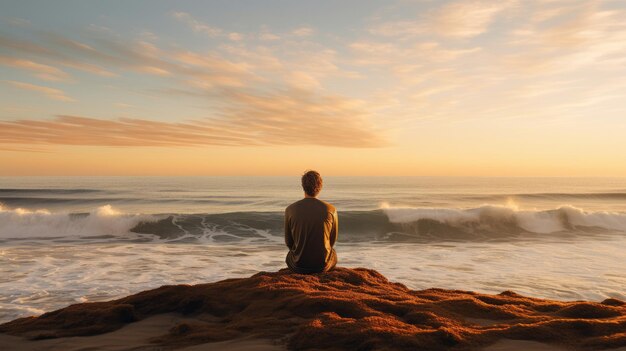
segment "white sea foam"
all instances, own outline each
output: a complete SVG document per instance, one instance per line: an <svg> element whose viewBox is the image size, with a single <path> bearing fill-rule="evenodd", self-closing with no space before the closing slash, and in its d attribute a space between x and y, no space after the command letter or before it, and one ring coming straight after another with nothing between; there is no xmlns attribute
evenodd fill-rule
<svg viewBox="0 0 626 351"><path fill-rule="evenodd" d="M109 300L168 284L200 284L224 279L249 276L260 271L276 271L285 267L286 247L282 244L233 245L212 243L188 245L152 242L148 243L111 243L83 242L27 246L8 246L0 254L0 290L0 323L14 319L57 309L79 302L92 302ZM610 240L573 240L553 242L470 242L429 245L410 243L397 243L370 245L366 243L348 244L341 242L335 247L342 267L365 267L377 270L393 281L398 281L414 289L424 289L434 287L496 293L506 290L512 290L525 295L564 300L584 300L600 301L608 297L625 299L626 270L623 266L626 237L616 235Z"/></svg>
<svg viewBox="0 0 626 351"><path fill-rule="evenodd" d="M28 210L20 208L10 209L0 205L0 238L33 238L76 236L93 236L110 235L117 236L127 234L138 222L152 220L154 216L124 214L107 205L99 207L85 214L74 214L62 212L52 213L46 209Z"/></svg>
<svg viewBox="0 0 626 351"><path fill-rule="evenodd" d="M550 210L522 210L513 205L506 206L490 205L484 205L474 208L465 209L439 208L392 207L383 203L382 208L385 212L390 222L399 224L416 222L422 220L432 220L452 226L503 224L513 225L529 232L544 234L574 229L578 227L595 227L609 230L626 231L626 213L598 211L593 212L566 205Z"/></svg>
<svg viewBox="0 0 626 351"><path fill-rule="evenodd" d="M257 242L261 241L274 242L282 241L282 212L259 214L254 212L229 214L182 214L160 215L126 214L106 205L85 213L52 212L44 209L30 210L19 208L11 209L0 205L0 239L113 236L126 238L141 222L156 222L148 227L141 227L139 233L156 234L152 240L175 241L199 240L205 242ZM343 222L342 231L344 239L360 241L378 240L388 232L402 231L408 234L435 234L436 238L446 237L446 233L458 233L457 228L467 235L455 239L465 238L469 240L491 233L499 237L508 234L526 232L544 234L567 231L576 232L580 230L597 229L620 232L626 232L626 212L587 211L571 206L562 206L547 210L521 209L511 202L508 206L484 205L473 208L392 207L386 204L382 206L384 216L377 211L365 212L341 212L352 221ZM378 237L369 237L361 226L369 222L368 230L379 230ZM424 221L434 221L447 227L433 226ZM393 228L387 227L389 223L397 226Z"/></svg>

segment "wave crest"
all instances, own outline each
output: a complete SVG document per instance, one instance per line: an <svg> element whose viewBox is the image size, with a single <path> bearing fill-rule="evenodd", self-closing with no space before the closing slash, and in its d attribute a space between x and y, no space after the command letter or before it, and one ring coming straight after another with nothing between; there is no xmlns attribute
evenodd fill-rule
<svg viewBox="0 0 626 351"><path fill-rule="evenodd" d="M562 233L579 236L600 233L626 233L626 213L612 212L592 212L569 206L546 210L521 210L513 206L485 205L470 209L393 207L386 205L379 210L365 211L339 211L340 242L410 242L499 240L547 238ZM0 239L9 239L75 237L91 237L136 238L136 234L149 234L156 240L192 242L198 240L219 243L238 242L282 244L283 240L284 221L282 212L248 212L146 215L121 213L109 205L103 206L86 213L52 213L46 210L9 209L0 205Z"/></svg>
<svg viewBox="0 0 626 351"><path fill-rule="evenodd" d="M46 209L28 210L22 208L10 209L0 205L0 238L7 239L42 238L77 236L119 236L129 233L132 228L142 221L149 221L151 216L124 214L107 205L99 207L87 213L52 213Z"/></svg>
<svg viewBox="0 0 626 351"><path fill-rule="evenodd" d="M390 222L404 226L430 221L449 226L453 228L484 232L518 233L523 232L542 234L569 231L586 231L596 229L626 231L626 214L615 212L590 212L571 206L562 206L555 209L545 210L520 210L513 206L484 205L479 207L467 209L388 207L383 208Z"/></svg>

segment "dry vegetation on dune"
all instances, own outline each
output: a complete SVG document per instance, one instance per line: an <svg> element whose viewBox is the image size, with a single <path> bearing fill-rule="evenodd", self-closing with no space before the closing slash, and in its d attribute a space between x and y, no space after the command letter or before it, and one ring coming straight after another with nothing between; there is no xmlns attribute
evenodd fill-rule
<svg viewBox="0 0 626 351"><path fill-rule="evenodd" d="M177 347L251 336L272 339L292 349L416 350L473 349L489 345L500 339L532 340L573 349L602 349L626 346L626 302L609 298L601 303L583 302L562 302L524 297L508 291L495 295L437 289L413 291L400 284L391 282L374 270L337 268L334 272L310 275L293 274L285 270L273 273L260 273L248 278L227 280L210 284L165 286L110 302L76 304L38 317L22 318L0 326L0 332L37 339L99 334L115 330L125 325L154 315L172 312L196 316L193 323L180 323L164 334L153 338L152 343L166 347Z"/></svg>

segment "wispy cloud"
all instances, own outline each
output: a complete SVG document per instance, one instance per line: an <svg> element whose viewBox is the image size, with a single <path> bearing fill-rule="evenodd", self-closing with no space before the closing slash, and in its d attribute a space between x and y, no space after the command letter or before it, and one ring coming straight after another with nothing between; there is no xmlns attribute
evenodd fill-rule
<svg viewBox="0 0 626 351"><path fill-rule="evenodd" d="M75 101L75 100L67 96L62 90L28 83L13 81L5 80L5 82L19 89L37 92L42 94L48 98L61 101L70 102Z"/></svg>
<svg viewBox="0 0 626 351"><path fill-rule="evenodd" d="M415 66L418 61L422 64L435 62L440 63L445 63L481 51L481 48L476 46L467 48L449 48L438 42L432 41L417 42L401 45L379 41L357 41L349 45L350 49L356 55L353 62L358 65L391 65L395 68L395 65L404 66L411 65Z"/></svg>
<svg viewBox="0 0 626 351"><path fill-rule="evenodd" d="M228 34L228 38L233 41L240 41L244 39L246 37L242 34L237 32L232 32Z"/></svg>
<svg viewBox="0 0 626 351"><path fill-rule="evenodd" d="M502 11L515 6L516 0L489 1L461 0L451 2L420 15L416 19L381 22L370 28L371 33L377 35L398 37L399 36L408 37L412 36L437 34L446 37L469 38L479 35L487 31L489 26Z"/></svg>
<svg viewBox="0 0 626 351"><path fill-rule="evenodd" d="M248 46L241 44L223 45L210 51L198 52L177 48L164 49L153 42L140 39L122 39L107 32L98 31L95 35L86 35L81 39L70 38L51 32L35 35L31 41L6 38L0 41L0 46L9 49L12 53L43 61L79 67L94 66L110 72L133 72L167 81L167 88L156 88L149 91L159 93L161 98L184 95L203 101L215 101L210 113L205 119L181 123L153 121L148 118L120 119L113 120L63 115L51 120L24 119L1 122L0 143L8 144L128 146L285 145L321 145L339 147L379 147L387 144L386 134L370 123L371 116L366 105L360 100L327 91L321 82L325 77L345 74L336 64L336 51L302 40L286 43L280 56L271 48L260 46ZM18 88L38 91L47 97L67 101L71 100L61 90L12 81L8 83ZM199 31L220 35L225 39L229 32L213 31L187 14L178 12L175 16L190 23ZM298 35L304 36L312 34L309 29L302 29ZM124 108L129 106L117 103L115 107Z"/></svg>
<svg viewBox="0 0 626 351"><path fill-rule="evenodd" d="M51 120L26 120L0 121L0 144L11 145L77 145L151 147L172 146L208 146L215 145L238 146L289 145L315 145L358 148L384 146L386 142L383 135L367 127L356 102L335 97L319 96L302 92L278 92L267 95L255 95L233 92L224 95L234 102L217 117L185 122L167 122L127 118L108 120L76 116L59 116ZM341 124L336 123L338 118L343 120Z"/></svg>
<svg viewBox="0 0 626 351"><path fill-rule="evenodd" d="M303 55L298 58L298 64L290 68L271 55L265 56L245 51L237 53L244 61L228 60L216 54L204 54L188 51L163 51L155 47L138 49L136 44L124 45L120 42L100 41L100 46L75 43L57 39L58 44L72 46L77 58L88 55L91 60L119 69L127 69L146 74L170 77L170 87L163 90L162 97L171 97L172 93L183 94L206 101L219 101L210 116L200 121L182 123L158 122L147 119L132 119L112 120L64 116L51 120L17 120L1 123L1 143L58 145L145 146L266 145L318 145L340 147L379 147L387 144L386 135L369 122L371 118L366 105L361 101L324 91L319 79L339 69L332 63L334 52L323 50L312 55ZM18 88L37 91L50 98L71 101L61 90L12 81L8 83ZM314 61L316 65L311 71L299 71L297 67L306 67ZM265 78L273 75L273 81ZM264 65L275 60L274 64Z"/></svg>
<svg viewBox="0 0 626 351"><path fill-rule="evenodd" d="M294 36L299 37L305 37L310 36L314 34L314 29L310 27L304 26L305 27L300 27L293 30L292 33Z"/></svg>
<svg viewBox="0 0 626 351"><path fill-rule="evenodd" d="M626 79L626 54L623 47L626 42L625 8L602 1L545 1L541 0L489 2L468 0L457 0L442 2L424 2L420 12L407 10L415 3L402 1L402 13L395 7L397 18L390 20L384 16L373 17L368 27L368 32L349 45L352 65L361 66L377 79L378 85L384 92L376 95L386 114L399 121L433 120L462 121L471 118L487 120L517 118L536 121L586 115L594 105L599 109L612 106L612 116L619 110L626 112L615 96L625 93ZM581 103L579 107L572 107L573 100Z"/></svg>
<svg viewBox="0 0 626 351"><path fill-rule="evenodd" d="M224 37L229 39L233 41L241 41L245 39L245 35L241 33L237 32L229 32L222 29L205 23L195 18L191 14L184 12L173 12L172 15L174 18L184 23L189 27L195 32L204 34L212 38Z"/></svg>
<svg viewBox="0 0 626 351"><path fill-rule="evenodd" d="M270 32L267 26L263 26L256 32L248 33L244 33L233 31L229 31L209 24L195 17L191 13L176 11L178 12L172 12L172 16L177 20L187 25L192 31L206 35L211 38L225 38L235 42L242 41L248 39L257 39L263 41L274 41L286 38L302 38L309 37L315 34L315 29L309 26L304 26L298 27L286 33L278 34Z"/></svg>
<svg viewBox="0 0 626 351"><path fill-rule="evenodd" d="M272 32L265 25L264 28L263 26L258 34L258 38L262 41L273 41L280 40L281 38L282 37Z"/></svg>
<svg viewBox="0 0 626 351"><path fill-rule="evenodd" d="M438 33L445 36L458 37L464 38L473 37L486 32L489 26L494 20L496 16L504 10L516 4L516 1L508 0L501 0L499 1L460 1L449 4L439 9L435 15L433 23Z"/></svg>
<svg viewBox="0 0 626 351"><path fill-rule="evenodd" d="M114 106L118 108L124 109L133 108L137 107L131 104L123 103L121 103L117 102L119 103L114 103Z"/></svg>
<svg viewBox="0 0 626 351"><path fill-rule="evenodd" d="M547 114L563 113L574 98L582 106L604 103L607 98L615 99L624 84L626 25L622 22L625 10L596 1L512 1L453 0L423 2L422 11L398 11L391 17L372 17L365 27L350 28L350 35L344 37L315 35L314 27L302 26L280 31L260 24L257 32L241 28L219 28L186 12L173 12L171 16L207 42L202 50L187 48L145 31L136 36L121 36L110 30L86 31L79 36L31 31L29 35L0 37L0 47L7 56L1 63L43 77L62 77L78 70L99 75L118 76L119 81L140 75L144 92L175 105L183 95L207 111L206 123L223 135L229 135L229 128L243 131L232 145L297 144L367 147L384 145L387 139L371 122L400 129L419 128L419 121L513 118L544 118ZM10 83L17 88L37 91L47 98L63 99L64 94L23 86ZM301 126L322 130L332 123L339 133L308 134ZM130 131L129 123L116 120L111 127ZM131 124L150 123L150 116L144 116ZM135 115L145 112L138 108L131 111ZM166 124L162 128L175 128L176 123ZM400 6L410 7L414 3L400 2ZM66 123L56 118L49 123ZM263 142L256 140L252 135L263 137Z"/></svg>
<svg viewBox="0 0 626 351"><path fill-rule="evenodd" d="M32 25L31 21L21 18L14 17L6 19L8 23L9 23L13 26L18 27L22 27L22 28L31 26Z"/></svg>
<svg viewBox="0 0 626 351"><path fill-rule="evenodd" d="M55 48L51 49L43 45L24 40L5 37L0 35L0 47L10 52L13 52L20 55L26 55L40 58L48 60L59 65L87 72L102 76L106 76L111 77L116 75L115 73L111 72L96 64L83 62L69 55L66 55L61 48Z"/></svg>
<svg viewBox="0 0 626 351"><path fill-rule="evenodd" d="M597 1L589 1L576 3L561 3L549 4L538 9L537 14L545 10L550 13L550 18L559 18L560 20L546 23L542 20L538 20L536 15L532 15L533 20L526 24L521 28L512 32L509 41L509 46L518 52L504 55L504 60L519 69L529 72L549 72L553 74L569 70L574 71L586 66L595 69L600 68L599 63L605 68L621 69L626 61L626 55L624 51L624 44L626 40L626 25L623 20L626 11L614 9L601 9L601 3Z"/></svg>
<svg viewBox="0 0 626 351"><path fill-rule="evenodd" d="M28 60L5 56L0 56L0 64L32 72L35 77L45 80L54 81L65 81L70 79L69 74L58 68L52 66L39 63Z"/></svg>
<svg viewBox="0 0 626 351"><path fill-rule="evenodd" d="M375 127L369 122L366 102L334 95L321 95L306 90L296 89L294 90L279 90L274 92L250 94L239 91L231 91L226 93L224 97L234 102L226 106L225 113L229 121L234 126L252 127L251 132L267 136L266 142L289 145L296 145L301 144L348 147L380 147L388 144L386 132Z"/></svg>
<svg viewBox="0 0 626 351"><path fill-rule="evenodd" d="M206 24L192 17L192 15L188 13L184 12L173 12L172 16L178 20L187 24L192 30L196 32L205 34L211 37L217 37L223 34L223 30L219 28L212 26Z"/></svg>

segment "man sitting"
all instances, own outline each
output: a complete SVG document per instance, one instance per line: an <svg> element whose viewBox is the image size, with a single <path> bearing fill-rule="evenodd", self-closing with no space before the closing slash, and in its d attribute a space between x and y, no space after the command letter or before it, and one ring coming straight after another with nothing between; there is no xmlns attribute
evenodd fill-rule
<svg viewBox="0 0 626 351"><path fill-rule="evenodd" d="M337 262L336 252L333 248L338 234L338 219L337 212L334 206L316 198L322 188L323 182L320 174L315 171L307 171L301 178L304 194L304 198L288 206L285 211L285 242L289 249L286 259L287 266L295 273L309 273L326 272L332 270Z"/></svg>

